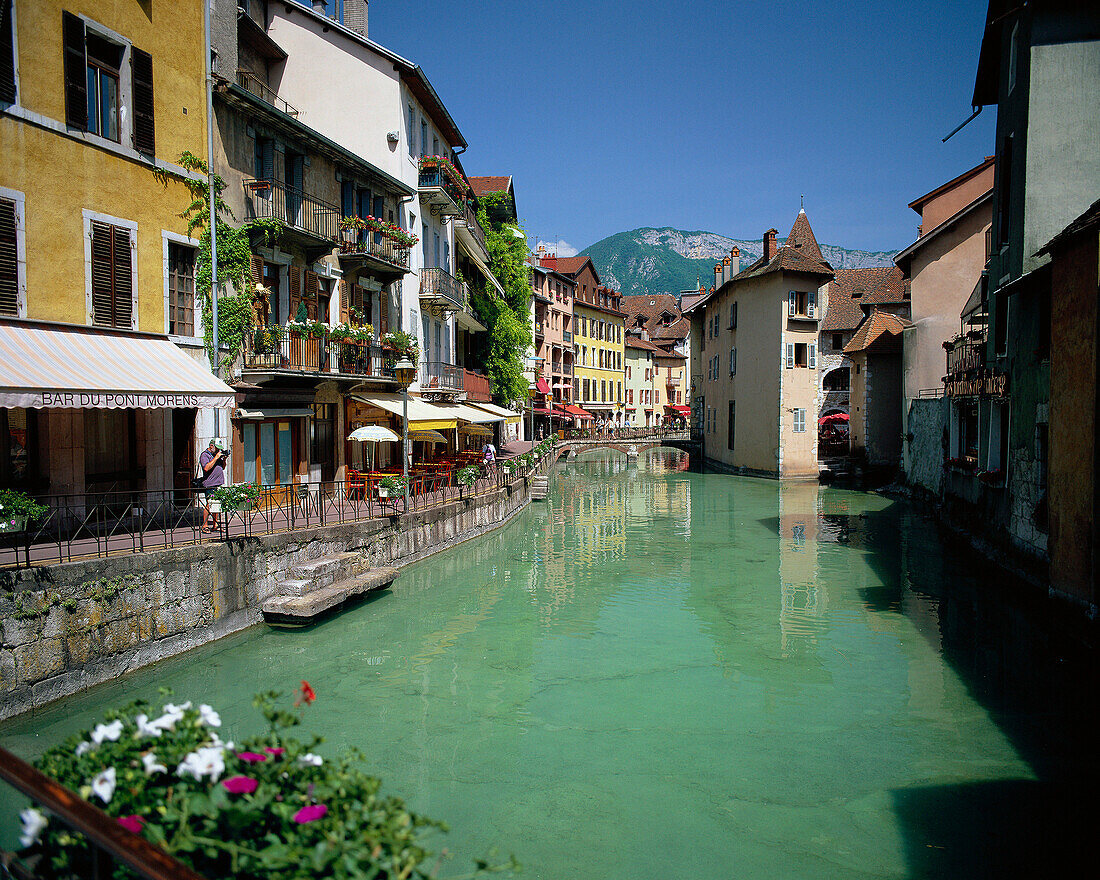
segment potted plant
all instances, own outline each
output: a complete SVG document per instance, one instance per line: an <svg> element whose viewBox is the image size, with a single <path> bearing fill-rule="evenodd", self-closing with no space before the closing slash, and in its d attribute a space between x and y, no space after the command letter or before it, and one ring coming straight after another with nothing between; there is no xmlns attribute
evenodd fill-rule
<svg viewBox="0 0 1100 880"><path fill-rule="evenodd" d="M48 512L48 508L35 502L26 494L10 489L0 489L0 533L24 531L29 522L35 522L45 517Z"/></svg>
<svg viewBox="0 0 1100 880"><path fill-rule="evenodd" d="M480 474L480 469L475 466L467 466L457 471L456 476L457 482L463 487L468 488L473 486Z"/></svg>
<svg viewBox="0 0 1100 880"><path fill-rule="evenodd" d="M404 496L407 485L407 481L403 476L394 475L385 478L378 483L377 489L379 498L386 499Z"/></svg>
<svg viewBox="0 0 1100 880"><path fill-rule="evenodd" d="M344 216L339 223L340 235L340 244L342 252L348 253L358 250L358 242L361 231L367 227L364 220L357 216Z"/></svg>
<svg viewBox="0 0 1100 880"><path fill-rule="evenodd" d="M210 491L208 503L211 513L218 513L222 511L235 512L246 512L252 509L261 492L261 486L257 483L242 483L229 486L222 486Z"/></svg>
<svg viewBox="0 0 1100 880"><path fill-rule="evenodd" d="M387 332L381 339L383 347L389 349L399 356L404 355L415 363L419 360L419 350L417 338L401 330Z"/></svg>

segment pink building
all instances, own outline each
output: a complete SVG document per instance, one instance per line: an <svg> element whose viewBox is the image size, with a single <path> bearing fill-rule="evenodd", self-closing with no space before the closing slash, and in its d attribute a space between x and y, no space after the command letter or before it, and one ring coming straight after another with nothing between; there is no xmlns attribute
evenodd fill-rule
<svg viewBox="0 0 1100 880"><path fill-rule="evenodd" d="M541 362L537 376L543 380L556 409L573 401L574 348L573 343L573 303L576 285L569 277L543 264L541 255L536 255L532 271L532 285L534 292L534 325L533 330L535 355ZM553 414L545 404L541 416L547 420Z"/></svg>

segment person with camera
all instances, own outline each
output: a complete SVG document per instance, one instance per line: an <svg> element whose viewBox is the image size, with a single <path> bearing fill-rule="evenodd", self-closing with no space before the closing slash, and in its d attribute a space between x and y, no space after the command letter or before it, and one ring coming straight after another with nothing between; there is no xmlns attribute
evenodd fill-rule
<svg viewBox="0 0 1100 880"><path fill-rule="evenodd" d="M202 532L216 532L218 528L218 513L211 512L209 501L209 492L214 489L225 484L225 464L227 460L228 453L222 440L212 438L206 450L200 455L199 462L201 473L201 486L204 496Z"/></svg>

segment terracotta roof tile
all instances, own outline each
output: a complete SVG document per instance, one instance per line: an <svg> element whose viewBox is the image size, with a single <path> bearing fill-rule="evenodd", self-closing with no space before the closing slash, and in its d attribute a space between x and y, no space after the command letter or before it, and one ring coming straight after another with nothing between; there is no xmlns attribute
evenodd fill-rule
<svg viewBox="0 0 1100 880"><path fill-rule="evenodd" d="M737 280L761 276L772 272L787 271L830 276L834 274L832 267L823 258L805 212L800 212L785 243L769 262L762 257L733 277Z"/></svg>
<svg viewBox="0 0 1100 880"><path fill-rule="evenodd" d="M828 303L822 329L823 331L854 330L859 326L865 315L861 304L882 279L882 276L892 271L892 266L836 270L835 276L828 288Z"/></svg>
<svg viewBox="0 0 1100 880"><path fill-rule="evenodd" d="M629 347L644 350L660 353L664 354L663 350L652 344L651 342L643 340L633 335L627 334L624 339L624 344Z"/></svg>
<svg viewBox="0 0 1100 880"><path fill-rule="evenodd" d="M627 314L627 326L643 326L649 333L651 338L677 341L686 338L690 330L690 319L684 317L676 301L676 297L670 294L622 296L620 309ZM670 316L671 321L664 323L666 314Z"/></svg>
<svg viewBox="0 0 1100 880"><path fill-rule="evenodd" d="M804 210L800 210L792 229L783 246L792 248L813 260L823 262L824 260L817 241Z"/></svg>
<svg viewBox="0 0 1100 880"><path fill-rule="evenodd" d="M899 342L903 329L910 324L896 315L876 309L872 309L870 314L848 344L844 347L844 353L851 354L865 350L869 348L885 335L890 337L897 338Z"/></svg>
<svg viewBox="0 0 1100 880"><path fill-rule="evenodd" d="M511 176L489 176L475 177L471 176L468 179L475 196L480 197L488 193L507 192L510 188L512 179Z"/></svg>
<svg viewBox="0 0 1100 880"><path fill-rule="evenodd" d="M909 301L910 295L909 281L898 266L884 268L881 276L862 301L865 305L880 305L904 303Z"/></svg>

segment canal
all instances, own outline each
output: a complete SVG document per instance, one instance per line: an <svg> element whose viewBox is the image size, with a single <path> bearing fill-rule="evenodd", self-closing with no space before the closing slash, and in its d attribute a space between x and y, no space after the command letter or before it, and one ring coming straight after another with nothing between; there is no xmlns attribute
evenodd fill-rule
<svg viewBox="0 0 1100 880"><path fill-rule="evenodd" d="M941 537L932 521L903 501L829 487L687 472L683 453L659 449L630 464L617 452L589 453L553 472L550 496L498 532L404 569L394 589L307 630L253 629L0 727L0 744L28 757L97 720L103 709L171 687L177 698L213 703L233 739L258 730L252 694L309 681L318 694L302 732L323 732L330 753L355 744L368 754L368 768L419 811L450 823L451 834L433 841L454 853L443 874L461 874L492 846L516 855L531 878L1003 877L1051 871L1093 837L1096 814L1096 671L1094 655L1036 599Z"/></svg>

